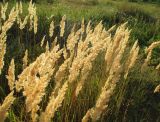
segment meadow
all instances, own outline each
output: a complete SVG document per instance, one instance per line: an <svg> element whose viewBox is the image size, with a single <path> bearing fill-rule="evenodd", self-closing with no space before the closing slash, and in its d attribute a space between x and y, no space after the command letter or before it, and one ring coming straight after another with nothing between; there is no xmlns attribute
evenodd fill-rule
<svg viewBox="0 0 160 122"><path fill-rule="evenodd" d="M0 40L0 122L82 122L96 121L107 122L160 122L160 28L160 6L159 1L141 1L137 0L133 1L105 0L81 0L77 1L71 0L39 0L32 2L26 1L20 2L7 0L1 3Z"/></svg>

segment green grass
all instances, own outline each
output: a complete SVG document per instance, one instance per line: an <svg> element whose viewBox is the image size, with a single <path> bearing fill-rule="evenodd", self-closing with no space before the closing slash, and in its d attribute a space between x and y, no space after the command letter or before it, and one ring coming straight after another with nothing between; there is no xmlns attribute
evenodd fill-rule
<svg viewBox="0 0 160 122"><path fill-rule="evenodd" d="M84 16L86 20L87 19L90 19L91 17L102 16L104 15L109 16L113 15L119 11L119 9L121 9L127 7L133 8L140 9L151 16L155 17L156 18L160 18L160 8L159 6L155 4L141 3L135 3L118 1L106 0L100 0L100 2L95 5L89 4L84 3L86 2L77 2L71 0L69 1L60 2L56 1L52 3L54 4L48 4L45 2L38 2L36 5L38 9L38 14L44 14L48 16L48 17L51 15L67 15L68 19L75 20L81 20ZM25 9L26 11L28 7L28 4L26 3L23 4ZM12 4L14 4L13 2Z"/></svg>
<svg viewBox="0 0 160 122"><path fill-rule="evenodd" d="M43 22L42 24L40 19L40 23L41 27L47 23L43 23L45 22L49 22L51 21L46 18L49 18L52 14L54 17L54 21L60 21L61 17L66 14L68 22L67 26L71 26L74 22L79 24L81 22L82 18L84 18L86 22L90 20L92 20L93 25L97 24L98 22L102 20L106 28L108 28L115 24L119 24L128 21L130 29L131 27L132 29L132 40L138 39L141 46L145 46L149 45L152 41L159 40L160 38L160 9L159 5L155 4L145 3L135 3L123 1L101 0L96 4L91 4L91 2L79 2L71 0L69 1L61 1L63 2L57 1L53 2L53 4L49 4L45 2L39 2L36 4L39 17L39 19L43 18ZM27 14L28 4L29 3L23 3L25 15ZM15 4L13 1L11 4L10 2L10 7L14 5ZM40 30L43 30L43 28L40 28Z"/></svg>

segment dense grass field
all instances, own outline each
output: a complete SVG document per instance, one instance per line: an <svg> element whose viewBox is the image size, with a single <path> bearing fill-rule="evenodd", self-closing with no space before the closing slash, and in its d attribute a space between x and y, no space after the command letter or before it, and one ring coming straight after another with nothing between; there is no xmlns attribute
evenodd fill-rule
<svg viewBox="0 0 160 122"><path fill-rule="evenodd" d="M65 15L67 16L68 24L76 22L79 23L84 17L86 22L90 20L94 23L97 23L102 20L104 25L108 28L115 24L119 24L128 21L130 27L132 27L132 37L136 39L138 38L141 45L145 46L151 43L152 41L160 39L159 35L160 29L159 25L160 13L160 9L159 4L151 3L139 3L122 1L100 0L96 3L92 2L86 2L70 0L66 1L65 0L61 1L56 0L56 1L51 4L46 2L47 1L37 1L37 14L39 15L40 19L46 19L41 21L47 21L46 18L54 17L55 21L60 21L62 16ZM26 2L24 5L24 13L28 11L27 10L28 6ZM14 6L12 5L16 3L11 3L10 6Z"/></svg>
<svg viewBox="0 0 160 122"><path fill-rule="evenodd" d="M35 4L25 0L21 3L13 0L1 2L0 39L0 122L57 122L85 122L90 121L113 122L160 122L160 6L159 1L142 2L138 0L132 1L122 0L36 0Z"/></svg>

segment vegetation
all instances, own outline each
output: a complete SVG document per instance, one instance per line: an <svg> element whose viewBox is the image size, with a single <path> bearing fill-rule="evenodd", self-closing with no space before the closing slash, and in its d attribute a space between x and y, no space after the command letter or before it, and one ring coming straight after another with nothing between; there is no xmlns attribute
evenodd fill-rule
<svg viewBox="0 0 160 122"><path fill-rule="evenodd" d="M160 3L160 1L158 0L128 0L131 2L155 2Z"/></svg>
<svg viewBox="0 0 160 122"><path fill-rule="evenodd" d="M160 44L160 20L159 8L157 4L151 4L145 3L143 4L105 0L93 1L60 1L47 1L53 4L48 4L44 1L37 1L36 6L32 3L18 3L11 1L7 4L1 4L0 54L0 122L7 121L21 122L22 121L35 121L45 122L54 121L59 122L63 121L67 122L108 121L141 121L156 122L160 121L160 60L159 56Z"/></svg>
<svg viewBox="0 0 160 122"><path fill-rule="evenodd" d="M137 3L111 1L107 0L104 0L95 5L89 3L92 3L90 2L86 2L66 1L62 2L56 1L49 5L42 1L42 2L38 1L37 8L37 13L40 18L44 18L47 16L48 19L52 14L54 16L54 20L58 22L64 14L65 15L66 15L68 19L68 23L71 24L76 21L78 22L82 20L83 17L85 17L85 21L93 20L91 21L95 23L93 24L97 24L97 22L102 20L105 27L109 28L110 27L115 24L119 24L128 21L129 28L130 27L132 27L132 33L131 38L135 38L132 40L139 39L140 45L147 46L152 42L156 40L160 39L159 35L160 35L159 31L160 29L159 23L160 15L160 7L157 5L147 4L143 4L141 5ZM27 10L27 4L23 4L25 13ZM43 27L42 29L39 30L43 30ZM12 3L11 6L13 6Z"/></svg>

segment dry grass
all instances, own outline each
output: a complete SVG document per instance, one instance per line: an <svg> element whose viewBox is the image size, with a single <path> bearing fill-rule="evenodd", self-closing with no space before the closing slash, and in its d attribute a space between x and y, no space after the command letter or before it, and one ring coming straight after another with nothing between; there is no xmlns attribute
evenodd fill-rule
<svg viewBox="0 0 160 122"><path fill-rule="evenodd" d="M12 94L24 93L22 96L25 96L25 108L26 112L30 117L29 121L33 121L48 122L52 120L55 116L55 114L62 105L63 101L67 99L66 95L69 90L72 89L71 97L73 102L77 99L81 91L83 91L87 81L94 66L94 63L100 54L106 54L102 57L105 62L105 72L105 77L104 82L98 84L103 84L101 91L98 97L94 106L88 110L82 119L83 122L87 122L90 118L94 121L98 120L107 108L110 100L118 83L124 81L128 76L130 71L134 66L138 57L139 51L138 41L136 41L130 49L129 43L130 31L127 27L127 23L122 24L117 28L115 34L114 32L115 26L114 26L108 30L104 29L102 22L98 23L93 29L90 22L86 25L83 18L81 26L77 31L74 26L68 37L65 45L61 48L56 39L50 44L47 40L46 46L46 50L40 55L31 64L28 60L28 50L26 50L23 60L23 69L21 73L17 76L15 76L15 68L14 59L12 60L8 70L7 78L11 93L6 97L3 103L0 107L0 120L4 121L7 116L7 111L10 107L13 102L17 97ZM1 11L3 14L2 19L4 19L4 23L2 27L2 31L0 35L0 72L3 67L4 63L4 57L6 50L6 44L7 32L13 24L17 24L20 30L24 29L26 25L30 27L27 28L36 35L38 30L38 18L36 14L36 9L35 5L30 2L28 10L29 11L23 22L20 21L23 19L19 17L23 14L22 3L17 4L16 10L13 8L11 11L7 20L5 20L6 17L5 12L7 8L7 3ZM63 16L60 25L60 31L59 36L63 39L65 33L66 25L66 16ZM151 52L155 46L159 45L159 42L156 42L147 48L148 55L145 64L147 63L151 56ZM49 40L53 39L54 29L55 29L54 20L52 20L50 25L49 32ZM50 83L55 83L54 87L49 91L47 89ZM42 40L40 44L42 49L45 41L46 41L45 36ZM45 96L49 96L49 99L43 101ZM45 101L46 105L44 107L40 104ZM158 91L159 85L155 91Z"/></svg>

